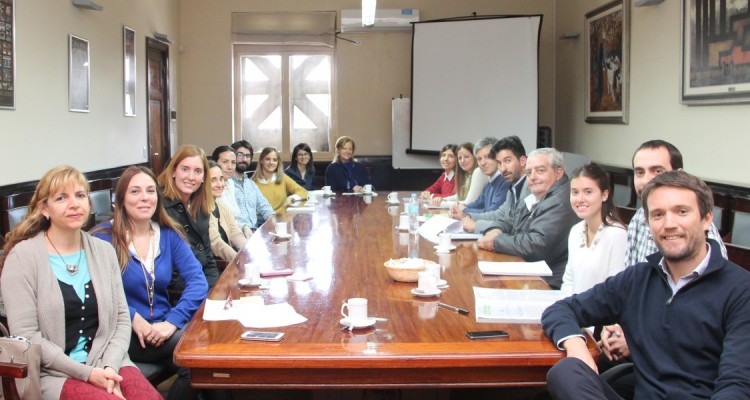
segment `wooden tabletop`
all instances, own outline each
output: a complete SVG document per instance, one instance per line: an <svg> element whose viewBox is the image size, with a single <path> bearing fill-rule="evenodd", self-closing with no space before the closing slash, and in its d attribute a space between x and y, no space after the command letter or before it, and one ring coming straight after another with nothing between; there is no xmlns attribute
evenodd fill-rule
<svg viewBox="0 0 750 400"><path fill-rule="evenodd" d="M287 302L308 320L304 324L263 330L285 332L285 338L279 343L241 341L239 337L246 329L237 321L203 321L203 307L196 313L174 355L178 365L191 368L191 379L195 387L273 388L461 387L543 385L547 369L563 356L544 335L539 324L476 323L472 286L499 288L528 289L547 289L543 280L533 277L485 277L477 269L477 260L516 261L521 259L477 249L475 241L453 242L458 248L449 254L437 254L431 243L419 237L419 257L441 263L443 277L450 286L438 298L416 298L410 292L417 284L394 282L382 264L392 258L407 257L410 235L395 229L403 207L385 205L385 194L370 198L340 195L321 200L314 213L277 215L276 220L288 222L291 239L280 240L272 236L274 221L267 222L249 240L234 262L229 265L209 295L209 299L226 300L231 291L233 299L249 295L261 295L266 305ZM271 279L270 288L247 292L238 290L237 280L245 277L245 264L258 265L262 270L290 268L313 276L309 281L288 281L285 277ZM389 319L370 328L351 331L342 329L340 309L343 302L352 297L368 298L368 315ZM504 329L511 335L506 339L469 340L466 331ZM436 306L438 301L469 310L469 317ZM589 340L590 351L597 353L596 345Z"/></svg>

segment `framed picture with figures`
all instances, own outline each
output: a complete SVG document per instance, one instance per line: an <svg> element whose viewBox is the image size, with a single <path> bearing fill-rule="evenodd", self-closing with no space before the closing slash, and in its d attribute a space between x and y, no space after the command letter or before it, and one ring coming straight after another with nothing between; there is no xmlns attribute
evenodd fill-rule
<svg viewBox="0 0 750 400"><path fill-rule="evenodd" d="M617 0L606 4L586 14L585 19L585 47L586 51L585 74L585 121L591 123L605 123L628 124L629 86L629 1Z"/></svg>

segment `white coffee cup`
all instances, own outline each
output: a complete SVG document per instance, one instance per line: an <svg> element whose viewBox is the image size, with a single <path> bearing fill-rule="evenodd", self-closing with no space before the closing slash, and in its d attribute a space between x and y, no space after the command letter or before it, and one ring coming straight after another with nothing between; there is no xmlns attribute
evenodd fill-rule
<svg viewBox="0 0 750 400"><path fill-rule="evenodd" d="M259 266L251 264L247 263L249 264L245 264L245 276L250 282L251 283L259 283L261 279Z"/></svg>
<svg viewBox="0 0 750 400"><path fill-rule="evenodd" d="M278 222L278 220L275 224L276 235L281 236L285 236L288 234L287 227L287 223L285 222Z"/></svg>
<svg viewBox="0 0 750 400"><path fill-rule="evenodd" d="M425 271L428 272L432 273L436 280L439 281L441 276L441 268L440 264L434 263L436 264L425 264Z"/></svg>
<svg viewBox="0 0 750 400"><path fill-rule="evenodd" d="M308 192L308 197L307 202L310 203L316 203L318 202L317 193L312 192Z"/></svg>
<svg viewBox="0 0 750 400"><path fill-rule="evenodd" d="M341 311L341 315L346 318L351 322L360 322L368 320L368 312L367 308L368 304L368 300L364 298L351 298L342 304ZM348 308L348 314L343 311Z"/></svg>
<svg viewBox="0 0 750 400"><path fill-rule="evenodd" d="M398 192L392 192L387 195L387 201L390 203L398 203L399 201L398 196Z"/></svg>
<svg viewBox="0 0 750 400"><path fill-rule="evenodd" d="M332 190L331 186L323 186L322 189L326 196L332 194Z"/></svg>
<svg viewBox="0 0 750 400"><path fill-rule="evenodd" d="M421 292L426 293L433 293L437 291L437 280L433 272L427 271L423 271L418 273L418 288Z"/></svg>
<svg viewBox="0 0 750 400"><path fill-rule="evenodd" d="M373 189L372 185L370 184L365 184L363 187L363 193L367 194L371 194Z"/></svg>
<svg viewBox="0 0 750 400"><path fill-rule="evenodd" d="M440 234L439 246L437 247L442 250L449 250L451 247L451 234L449 233L443 232L445 233Z"/></svg>
<svg viewBox="0 0 750 400"><path fill-rule="evenodd" d="M409 228L409 216L405 214L401 214L399 217L399 225L398 229L405 230Z"/></svg>

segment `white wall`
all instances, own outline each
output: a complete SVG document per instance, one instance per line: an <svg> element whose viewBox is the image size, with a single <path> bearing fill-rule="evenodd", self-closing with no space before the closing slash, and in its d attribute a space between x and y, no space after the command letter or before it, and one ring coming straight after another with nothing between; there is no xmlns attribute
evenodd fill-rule
<svg viewBox="0 0 750 400"><path fill-rule="evenodd" d="M181 110L178 114L181 143L193 143L209 151L221 144L227 144L234 140L232 115L231 12L303 10L324 11L361 8L359 0L224 0L220 1L182 0L180 22L182 35L178 44L181 48L180 97ZM391 99L399 95L410 96L411 33L395 33L344 34L345 37L361 40L363 44L357 47L340 40L336 49L336 62L338 113L337 134L353 136L357 143L357 153L363 155L391 155ZM406 7L419 9L421 20L470 15L473 11L479 14L544 14L540 43L540 125L552 125L553 45L553 0L411 0L379 0L377 8L401 8ZM455 142L474 141L474 137L457 137Z"/></svg>
<svg viewBox="0 0 750 400"><path fill-rule="evenodd" d="M69 0L16 0L16 111L0 110L0 134L2 141L0 148L0 185L39 179L46 170L56 165L69 164L86 172L147 161L143 154L143 148L147 145L145 90L145 37L158 30L175 38L178 34L179 0L95 0L104 7L103 11L82 10L74 7ZM68 112L68 37L70 33L90 41L91 80L90 85L90 113ZM122 29L123 24L136 30L137 102L137 117L123 117L123 62ZM172 67L172 100L176 99L175 71ZM173 45L169 54L174 67L178 54Z"/></svg>
<svg viewBox="0 0 750 400"><path fill-rule="evenodd" d="M680 1L668 0L657 6L631 8L630 123L626 125L587 124L584 120L584 17L586 13L607 2L607 0L566 0L556 2L556 38L565 32L578 32L582 35L576 40L556 40L555 127L553 134L557 146L562 150L589 155L595 162L624 167L631 167L632 152L644 141L657 138L669 141L680 149L684 157L686 170L707 180L750 187L750 175L748 171L747 153L750 146L750 105L687 106L680 103L681 53Z"/></svg>

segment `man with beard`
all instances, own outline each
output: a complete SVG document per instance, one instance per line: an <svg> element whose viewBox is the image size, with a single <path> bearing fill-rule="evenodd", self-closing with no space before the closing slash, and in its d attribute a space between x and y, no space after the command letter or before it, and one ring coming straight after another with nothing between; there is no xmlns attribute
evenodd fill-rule
<svg viewBox="0 0 750 400"><path fill-rule="evenodd" d="M713 200L711 191L703 181L682 171L670 171L659 174L643 187L642 198L644 213L658 251L639 263L585 292L559 301L545 310L541 319L544 332L568 355L550 370L547 377L548 390L554 399L622 399L598 374L597 366L586 346L581 326L605 325L620 321L627 337L635 368L635 398L651 399L724 398L750 398L750 341L745 339L750 326L750 273L722 257L718 242L705 237L711 224Z"/></svg>
<svg viewBox="0 0 750 400"><path fill-rule="evenodd" d="M235 218L245 234L249 237L249 231L254 229L276 213L267 200L262 194L256 184L250 179L245 174L252 161L253 155L253 149L249 142L245 140L241 140L230 145L236 152L236 165L234 174L231 179L227 181L228 190L234 193L236 202L239 209L239 214L235 215Z"/></svg>

